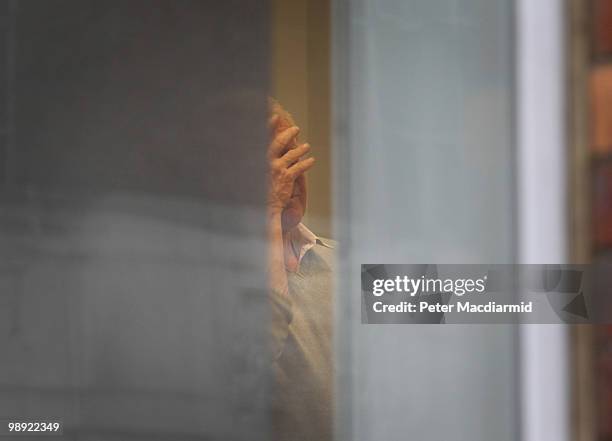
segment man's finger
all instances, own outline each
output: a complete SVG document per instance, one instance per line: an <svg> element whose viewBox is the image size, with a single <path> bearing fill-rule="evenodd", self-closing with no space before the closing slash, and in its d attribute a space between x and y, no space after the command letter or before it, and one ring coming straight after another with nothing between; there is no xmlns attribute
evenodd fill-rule
<svg viewBox="0 0 612 441"><path fill-rule="evenodd" d="M293 176L296 177L304 173L308 170L314 165L315 161L314 157L310 157L301 161L299 161L292 166L288 168L288 172Z"/></svg>
<svg viewBox="0 0 612 441"><path fill-rule="evenodd" d="M291 166L294 163L299 160L299 158L307 153L310 149L310 144L306 143L297 147L286 152L281 158L283 164L287 167Z"/></svg>
<svg viewBox="0 0 612 441"><path fill-rule="evenodd" d="M269 147L269 151L268 152L270 156L276 158L281 156L286 149L289 143L296 137L299 132L299 127L293 126L283 131L274 138Z"/></svg>

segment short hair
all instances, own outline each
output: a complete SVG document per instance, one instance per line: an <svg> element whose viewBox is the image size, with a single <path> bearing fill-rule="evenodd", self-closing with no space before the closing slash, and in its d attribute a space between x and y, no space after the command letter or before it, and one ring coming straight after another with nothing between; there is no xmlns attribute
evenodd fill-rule
<svg viewBox="0 0 612 441"><path fill-rule="evenodd" d="M268 97L269 112L273 115L276 114L290 126L296 125L293 117L276 99L272 97Z"/></svg>

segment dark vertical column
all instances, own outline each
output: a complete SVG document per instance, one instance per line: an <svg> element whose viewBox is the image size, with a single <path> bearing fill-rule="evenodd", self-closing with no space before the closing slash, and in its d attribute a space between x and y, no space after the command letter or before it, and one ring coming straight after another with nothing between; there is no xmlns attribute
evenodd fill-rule
<svg viewBox="0 0 612 441"><path fill-rule="evenodd" d="M16 0L7 0L0 5L0 122L0 182L4 185L10 185L13 177L13 172L12 161L14 157L14 91L15 65L15 42Z"/></svg>
<svg viewBox="0 0 612 441"><path fill-rule="evenodd" d="M177 440L198 439L267 439L267 390L265 282L265 220L261 208L265 200L266 101L268 74L268 2L255 1L75 0L23 0L2 3L0 11L14 5L14 25L0 26L1 58L9 60L12 76L0 69L0 137L4 154L0 195L0 402L0 416L63 418L65 439Z"/></svg>

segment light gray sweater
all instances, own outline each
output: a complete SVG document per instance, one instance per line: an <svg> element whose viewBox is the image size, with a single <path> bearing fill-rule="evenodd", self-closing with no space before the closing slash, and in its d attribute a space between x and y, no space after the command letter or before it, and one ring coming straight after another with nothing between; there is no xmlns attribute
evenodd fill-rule
<svg viewBox="0 0 612 441"><path fill-rule="evenodd" d="M271 293L272 315L272 348L274 356L275 389L273 403L273 439L284 441L328 441L332 440L333 406L333 360L332 343L334 250L326 245L335 246L333 241L323 239L308 251L302 259L297 273L288 272L289 294Z"/></svg>

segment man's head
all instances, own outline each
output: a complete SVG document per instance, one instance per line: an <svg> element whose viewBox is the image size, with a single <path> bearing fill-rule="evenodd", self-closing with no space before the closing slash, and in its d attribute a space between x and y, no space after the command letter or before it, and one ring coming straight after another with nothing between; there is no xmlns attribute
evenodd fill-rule
<svg viewBox="0 0 612 441"><path fill-rule="evenodd" d="M283 230L287 231L293 228L299 224L304 216L307 202L307 194L306 181L303 174L296 179L291 199L284 209L282 215ZM270 115L278 115L278 121L275 127L275 132L273 136L291 127L296 125L294 120L290 113L285 110L275 99L269 97L269 109ZM296 138L289 146L290 149L297 147L299 145Z"/></svg>

